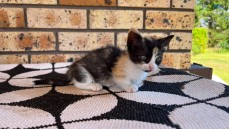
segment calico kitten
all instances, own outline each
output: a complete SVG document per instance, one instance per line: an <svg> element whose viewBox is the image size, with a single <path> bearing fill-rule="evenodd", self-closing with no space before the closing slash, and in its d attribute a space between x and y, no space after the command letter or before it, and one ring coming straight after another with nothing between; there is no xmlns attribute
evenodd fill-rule
<svg viewBox="0 0 229 129"><path fill-rule="evenodd" d="M128 92L136 92L141 85L143 85L143 80L145 80L147 76L158 73L159 71L158 65L162 62L163 53L164 53L170 41L173 37L173 35L164 38L158 39L149 38L145 37L142 37L138 30L131 28L128 33L127 47L127 51L123 51L116 47L112 46L108 46L92 51L81 59L73 63L69 68L67 72L69 79L77 88L94 91L98 91L102 89L102 85L107 86L117 86Z"/></svg>

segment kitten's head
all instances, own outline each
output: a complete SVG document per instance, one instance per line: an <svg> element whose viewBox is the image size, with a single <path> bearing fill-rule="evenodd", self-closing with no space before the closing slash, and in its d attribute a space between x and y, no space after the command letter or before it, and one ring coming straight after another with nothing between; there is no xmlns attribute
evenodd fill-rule
<svg viewBox="0 0 229 129"><path fill-rule="evenodd" d="M174 36L172 35L168 36L164 38L157 39L146 37L142 37L138 30L131 28L128 33L128 35L127 46L130 59L130 60L143 70L143 71L148 72L152 72L154 73L159 70L158 66L162 61L163 54L167 48L169 44L169 43Z"/></svg>

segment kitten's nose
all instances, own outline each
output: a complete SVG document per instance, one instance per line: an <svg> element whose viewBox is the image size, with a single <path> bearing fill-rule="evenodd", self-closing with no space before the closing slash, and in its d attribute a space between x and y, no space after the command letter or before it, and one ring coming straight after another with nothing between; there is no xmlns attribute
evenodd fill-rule
<svg viewBox="0 0 229 129"><path fill-rule="evenodd" d="M152 71L154 67L152 66L154 65L149 65L150 72L151 71Z"/></svg>

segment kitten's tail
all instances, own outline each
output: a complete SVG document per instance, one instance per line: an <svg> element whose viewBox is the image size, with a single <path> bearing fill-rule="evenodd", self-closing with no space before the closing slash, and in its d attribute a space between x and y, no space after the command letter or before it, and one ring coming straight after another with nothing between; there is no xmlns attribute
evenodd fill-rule
<svg viewBox="0 0 229 129"><path fill-rule="evenodd" d="M34 85L45 85L46 84L58 86L65 86L70 85L68 84L72 81L68 79L69 80L55 79L43 79L41 80L37 80L33 81L34 83Z"/></svg>

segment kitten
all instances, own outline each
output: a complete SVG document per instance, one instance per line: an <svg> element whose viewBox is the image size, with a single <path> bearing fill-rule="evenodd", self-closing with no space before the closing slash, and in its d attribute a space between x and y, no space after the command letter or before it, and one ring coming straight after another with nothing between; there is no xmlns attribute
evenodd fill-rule
<svg viewBox="0 0 229 129"><path fill-rule="evenodd" d="M81 59L75 62L70 66L68 72L67 70L67 75L75 87L86 90L97 91L102 90L102 85L107 86L117 86L128 92L134 92L138 91L138 89L143 83L147 76L158 73L159 71L158 65L162 62L163 53L164 53L170 41L173 37L173 35L164 38L158 39L149 38L145 37L142 37L138 30L131 28L128 33L127 46L127 51L123 51L116 47L112 46L108 46L92 51Z"/></svg>

